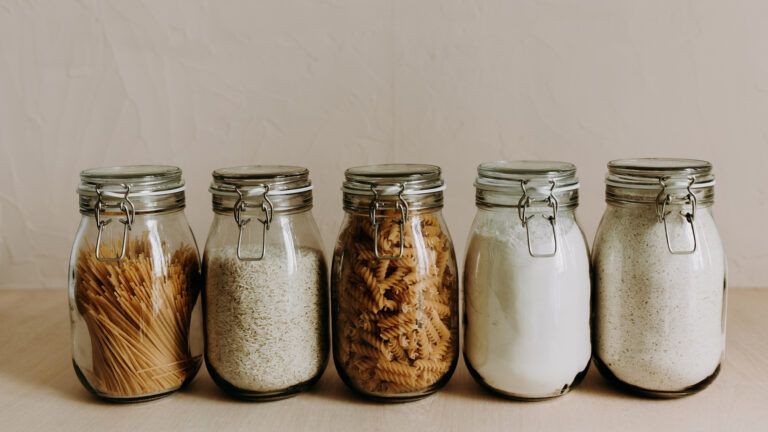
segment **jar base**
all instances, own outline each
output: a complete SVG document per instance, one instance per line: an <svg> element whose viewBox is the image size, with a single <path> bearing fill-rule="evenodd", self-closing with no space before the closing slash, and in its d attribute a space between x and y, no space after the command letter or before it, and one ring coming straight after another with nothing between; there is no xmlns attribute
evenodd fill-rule
<svg viewBox="0 0 768 432"><path fill-rule="evenodd" d="M243 389L233 385L220 376L216 370L212 367L206 357L206 367L211 378L222 391L233 398L248 402L265 402L276 401L290 398L313 387L319 380L322 376L327 364L327 360L322 366L316 375L310 379L301 383L293 385L285 389L276 391L264 392L260 392Z"/></svg>
<svg viewBox="0 0 768 432"><path fill-rule="evenodd" d="M450 367L443 377L433 384L417 393L405 394L399 394L387 395L370 393L363 390L359 389L351 379L345 372L334 356L334 364L339 376L347 387L354 393L362 398L370 401L395 404L400 403L414 402L429 397L445 386L452 376L455 371L456 366L458 362L458 356L455 356Z"/></svg>
<svg viewBox="0 0 768 432"><path fill-rule="evenodd" d="M685 397L697 393L710 385L716 378L719 374L721 367L720 363L712 374L701 381L693 385L678 391L664 391L647 389L627 383L618 378L602 360L595 354L593 358L596 366L601 375L610 383L617 388L632 394L649 398L662 399L671 399Z"/></svg>
<svg viewBox="0 0 768 432"><path fill-rule="evenodd" d="M591 363L589 360L586 366L583 370L576 374L572 382L564 386L560 393L552 396L536 397L529 397L501 390L494 387L485 381L481 375L474 368L464 355L465 364L470 374L474 379L482 388L495 396L501 397L505 399L521 402L533 402L544 401L558 398L570 392L575 387L579 385L587 375Z"/></svg>
<svg viewBox="0 0 768 432"><path fill-rule="evenodd" d="M195 376L199 368L199 365L191 371L189 377L180 385L162 392L152 394L144 396L128 397L118 397L110 396L100 392L91 385L73 358L72 362L76 375L83 386L93 395L102 401L119 404L125 404L147 402L163 398L185 387Z"/></svg>

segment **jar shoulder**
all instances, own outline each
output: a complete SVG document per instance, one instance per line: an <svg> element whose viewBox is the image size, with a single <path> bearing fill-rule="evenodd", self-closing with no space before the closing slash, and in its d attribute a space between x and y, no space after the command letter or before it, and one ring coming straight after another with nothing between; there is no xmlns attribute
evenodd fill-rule
<svg viewBox="0 0 768 432"><path fill-rule="evenodd" d="M302 250L323 256L323 244L318 227L310 211L289 213L275 213L269 224L265 226L261 217L254 215L245 216L247 222L240 227L232 214L215 213L209 231L205 247L206 255L214 251L225 252L236 251L240 242L241 253L251 255L255 254L260 255L262 243L264 246L264 253L278 256L292 255L297 251Z"/></svg>

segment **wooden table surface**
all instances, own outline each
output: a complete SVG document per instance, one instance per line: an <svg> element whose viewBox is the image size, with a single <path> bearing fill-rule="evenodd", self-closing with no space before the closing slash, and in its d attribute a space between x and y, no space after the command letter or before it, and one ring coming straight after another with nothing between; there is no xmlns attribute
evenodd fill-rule
<svg viewBox="0 0 768 432"><path fill-rule="evenodd" d="M186 390L157 401L128 405L117 405L100 402L88 394L76 379L70 359L68 311L65 291L0 291L0 431L129 431L214 430L222 432L270 430L347 431L483 431L488 430L627 431L631 430L680 431L768 431L768 290L734 289L729 293L727 354L722 373L712 385L699 394L677 400L652 400L630 396L614 390L592 369L584 382L567 396L543 402L515 402L497 398L479 389L462 363L448 385L434 396L412 403L389 405L359 400L346 389L331 364L322 379L313 390L288 400L260 403L240 402L227 397L212 383L204 368Z"/></svg>

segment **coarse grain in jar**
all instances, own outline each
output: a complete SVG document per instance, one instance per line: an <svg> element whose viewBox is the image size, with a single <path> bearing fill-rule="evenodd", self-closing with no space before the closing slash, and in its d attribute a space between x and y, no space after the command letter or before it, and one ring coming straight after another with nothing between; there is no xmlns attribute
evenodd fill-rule
<svg viewBox="0 0 768 432"><path fill-rule="evenodd" d="M320 378L328 361L329 347L327 271L318 229L311 212L313 202L312 187L307 168L291 166L243 166L214 170L211 188L214 218L205 248L203 263L204 288L203 293L206 365L214 381L228 394L245 400L272 400L291 396L309 388Z"/></svg>
<svg viewBox="0 0 768 432"><path fill-rule="evenodd" d="M725 346L726 265L724 251L712 211L715 181L711 164L705 161L681 159L634 159L609 162L606 180L606 208L595 239L592 256L595 291L594 361L604 376L624 389L649 396L673 397L696 393L713 381L719 372Z"/></svg>
<svg viewBox="0 0 768 432"><path fill-rule="evenodd" d="M456 261L451 239L441 213L444 185L439 167L413 164L353 167L346 171L343 189L345 216L334 254L332 273L332 312L334 359L339 375L349 387L366 397L386 401L404 401L422 398L436 391L446 383L455 369L459 349L458 326L458 283Z"/></svg>
<svg viewBox="0 0 768 432"><path fill-rule="evenodd" d="M563 162L533 161L498 161L479 165L475 184L477 212L470 232L464 271L464 358L472 376L482 385L503 396L528 400L549 398L564 394L584 378L590 359L590 270L586 241L575 217L579 186L574 165Z"/></svg>

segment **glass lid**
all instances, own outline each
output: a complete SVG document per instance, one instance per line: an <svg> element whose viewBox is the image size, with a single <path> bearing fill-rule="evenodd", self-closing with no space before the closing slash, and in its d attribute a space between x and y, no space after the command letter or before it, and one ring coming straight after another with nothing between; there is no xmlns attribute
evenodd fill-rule
<svg viewBox="0 0 768 432"><path fill-rule="evenodd" d="M386 195L397 194L401 191L403 195L420 194L443 191L444 183L441 177L441 170L438 166L423 164L383 164L355 167L345 170L345 179L343 187L343 191L350 194L373 195L372 188L376 189L379 194Z"/></svg>
<svg viewBox="0 0 768 432"><path fill-rule="evenodd" d="M268 188L271 195L281 192L297 193L311 189L311 182L309 178L309 170L305 167L281 165L252 165L223 168L214 170L212 174L213 180L209 190L214 194L229 194L234 193L236 188L246 191L253 189L263 189Z"/></svg>
<svg viewBox="0 0 768 432"><path fill-rule="evenodd" d="M183 190L184 183L181 169L175 166L161 165L133 165L131 166L117 166L96 168L84 170L80 173L81 182L78 188L78 192L85 195L96 194L96 189L108 191L118 190L122 192L129 186L132 195L139 193L171 193Z"/></svg>
<svg viewBox="0 0 768 432"><path fill-rule="evenodd" d="M696 188L707 187L714 185L714 177L711 163L703 160L674 158L639 158L614 160L608 163L608 174L606 178L606 185L630 188L643 188L662 189L662 182L667 188L680 186Z"/></svg>
<svg viewBox="0 0 768 432"><path fill-rule="evenodd" d="M476 184L477 188L492 188L497 189L505 187L519 188L521 182L539 183L548 184L555 182L556 187L578 184L576 176L576 168L572 163L556 161L497 161L484 163L478 166L478 176Z"/></svg>
<svg viewBox="0 0 768 432"><path fill-rule="evenodd" d="M561 208L568 208L578 206L578 195L579 183L576 173L576 167L572 163L557 161L524 161L498 161L482 163L477 168L478 175L475 182L476 192L476 204L481 207L489 208L498 207L511 207L547 205L554 202Z"/></svg>

